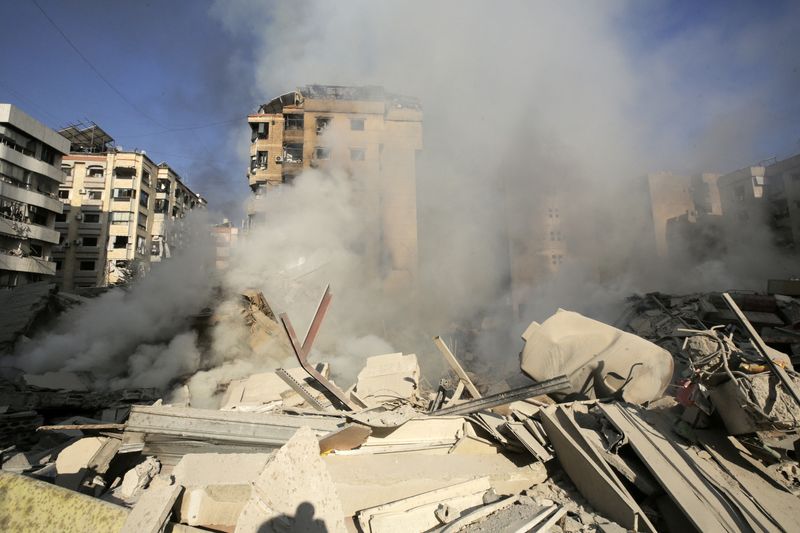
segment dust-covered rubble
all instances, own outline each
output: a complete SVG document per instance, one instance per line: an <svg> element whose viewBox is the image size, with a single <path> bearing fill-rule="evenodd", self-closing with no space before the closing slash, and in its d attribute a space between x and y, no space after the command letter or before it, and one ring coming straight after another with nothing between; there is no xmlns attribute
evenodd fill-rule
<svg viewBox="0 0 800 533"><path fill-rule="evenodd" d="M525 328L519 373L534 384L483 397L471 375L440 337L433 341L450 373L437 381L423 377L417 355L397 353L370 356L345 391L332 382L331 364L307 362L311 346L294 339L287 320L275 315L261 292L243 293L240 319L251 335L248 343L296 356L297 364L225 383L219 409L195 408L187 388L172 405L159 399L155 390L93 391L85 376L6 376L0 387L0 431L2 450L0 520L8 529L49 530L44 505L79 506L86 512L67 512L62 531L106 530L135 531L185 530L238 531L446 531L551 531L562 532L800 530L797 451L800 405L795 395L800 383L794 369L800 336L799 300L788 296L743 294L648 295L631 297L621 319L611 326L562 309L545 321ZM550 382L547 394L524 394Z"/></svg>

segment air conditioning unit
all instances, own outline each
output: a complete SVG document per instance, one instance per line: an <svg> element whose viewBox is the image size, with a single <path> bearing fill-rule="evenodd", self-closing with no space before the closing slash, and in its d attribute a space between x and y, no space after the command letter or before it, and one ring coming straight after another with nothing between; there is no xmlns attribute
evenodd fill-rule
<svg viewBox="0 0 800 533"><path fill-rule="evenodd" d="M63 244L64 249L65 248L69 248L71 245L69 241L68 241Z"/></svg>
<svg viewBox="0 0 800 533"><path fill-rule="evenodd" d="M77 213L75 217L76 220L80 221L84 218L83 217L82 213Z"/></svg>
<svg viewBox="0 0 800 533"><path fill-rule="evenodd" d="M82 246L83 242L81 238L77 239L76 238L73 242L75 246Z"/></svg>
<svg viewBox="0 0 800 533"><path fill-rule="evenodd" d="M86 194L87 190L82 188L80 189L79 190L79 194L84 195L82 194Z"/></svg>
<svg viewBox="0 0 800 533"><path fill-rule="evenodd" d="M278 163L282 163L283 161L283 157L281 156L276 156L275 158L275 162Z"/></svg>

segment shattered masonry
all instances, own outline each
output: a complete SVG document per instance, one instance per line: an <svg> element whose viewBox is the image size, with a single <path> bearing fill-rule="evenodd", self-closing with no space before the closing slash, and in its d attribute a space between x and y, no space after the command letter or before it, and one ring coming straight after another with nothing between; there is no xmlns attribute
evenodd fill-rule
<svg viewBox="0 0 800 533"><path fill-rule="evenodd" d="M787 294L635 294L614 326L564 310L525 329L519 369L533 384L490 394L481 376L470 372L439 336L432 341L450 372L431 390L414 354L392 353L369 357L350 388L342 389L331 378L331 365L307 359L332 297L327 291L305 339L299 340L287 315L276 313L259 291L243 292L239 317L253 347L266 346L298 361L296 366L228 382L218 410L193 408L187 388L182 398L165 405L154 388L93 392L91 374L4 375L0 383L0 495L0 521L7 530L112 531L288 531L614 531L800 531L800 468L797 462L800 380L794 369L800 355L800 294L796 283L770 281ZM11 346L44 313L56 313L81 301L65 300L51 285L30 285L1 341Z"/></svg>

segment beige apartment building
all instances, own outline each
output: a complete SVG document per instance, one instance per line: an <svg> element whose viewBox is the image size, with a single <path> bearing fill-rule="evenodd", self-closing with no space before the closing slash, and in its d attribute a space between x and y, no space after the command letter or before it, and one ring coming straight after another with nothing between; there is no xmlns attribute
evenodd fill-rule
<svg viewBox="0 0 800 533"><path fill-rule="evenodd" d="M519 195L519 189L514 191L506 190L510 195L507 199L507 218L509 242L510 293L513 312L515 317L526 317L529 304L534 301L532 294L536 287L555 276L563 266L567 250L567 232L564 218L567 214L564 208L568 203L568 196L551 187L541 187L537 194Z"/></svg>
<svg viewBox="0 0 800 533"><path fill-rule="evenodd" d="M219 270L224 270L228 268L230 264L230 260L233 250L238 245L239 232L239 228L232 225L228 219L224 219L222 223L214 225L211 229L211 232L215 247L215 267Z"/></svg>
<svg viewBox="0 0 800 533"><path fill-rule="evenodd" d="M56 263L51 256L52 247L59 242L59 234L54 228L56 217L62 213L62 206L56 195L64 177L60 170L62 155L68 152L69 144L66 139L11 104L0 104L0 288L16 286L52 278L56 272Z"/></svg>
<svg viewBox="0 0 800 533"><path fill-rule="evenodd" d="M66 290L102 286L117 283L148 270L150 264L168 256L174 243L170 241L169 222L181 218L192 209L205 206L205 200L190 190L166 163L156 164L142 151L125 151L115 146L113 138L95 124L77 124L59 131L70 142L70 153L61 161L64 180L57 194L64 204L64 213L56 220L56 228L61 234L60 242L54 252L57 282Z"/></svg>
<svg viewBox="0 0 800 533"><path fill-rule="evenodd" d="M368 86L362 87L310 85L282 95L261 106L257 113L247 116L251 131L250 163L248 170L248 182L255 196L248 210L248 218L251 223L267 215L258 199L291 182L305 169L339 170L351 177L368 234L364 246L363 255L367 264L378 272L386 289L409 287L416 281L418 264L418 236L416 194L416 160L422 145L422 110L418 99L386 93L382 87Z"/></svg>

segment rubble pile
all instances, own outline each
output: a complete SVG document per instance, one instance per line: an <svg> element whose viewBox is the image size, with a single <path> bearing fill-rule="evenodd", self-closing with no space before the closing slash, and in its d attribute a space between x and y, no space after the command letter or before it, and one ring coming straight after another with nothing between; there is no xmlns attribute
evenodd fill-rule
<svg viewBox="0 0 800 533"><path fill-rule="evenodd" d="M275 315L262 294L252 291L243 294L242 322L249 328L251 346L293 354L298 365L229 382L218 409L196 409L187 392L180 403L165 404L149 389L98 393L81 389L81 376L20 376L0 382L0 424L4 431L0 483L0 522L6 530L52 530L56 514L60 531L353 531L376 532L441 531L800 531L800 467L797 462L800 379L794 369L800 338L800 300L789 296L749 294L648 295L631 297L626 314L613 326L562 309L540 324L534 322L524 331L520 370L530 384L485 396L441 337L433 340L449 371L434 390L426 390L416 354L393 353L369 357L350 388L342 389L332 379L330 364L309 362L310 352L331 297L326 291L306 338L299 341L287 315Z"/></svg>

